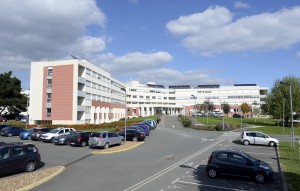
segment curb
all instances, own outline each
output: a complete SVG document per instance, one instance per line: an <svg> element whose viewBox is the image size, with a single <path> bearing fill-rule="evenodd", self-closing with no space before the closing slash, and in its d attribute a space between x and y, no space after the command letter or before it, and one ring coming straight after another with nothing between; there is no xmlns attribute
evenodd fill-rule
<svg viewBox="0 0 300 191"><path fill-rule="evenodd" d="M34 183L22 188L17 190L18 191L27 191L33 188L46 182L53 178L61 173L65 170L65 167L64 166L60 166L60 169L54 173L45 178L42 179Z"/></svg>
<svg viewBox="0 0 300 191"><path fill-rule="evenodd" d="M114 151L94 151L90 153L94 155L105 154L110 154L114 153L123 152L129 150L130 150L139 146L145 143L143 142L141 142L133 146L127 148Z"/></svg>
<svg viewBox="0 0 300 191"><path fill-rule="evenodd" d="M282 186L284 191L288 191L287 185L285 180L285 176L281 169L280 156L279 158L280 153L278 149L278 146L275 147L277 160L278 166L279 171L282 183Z"/></svg>

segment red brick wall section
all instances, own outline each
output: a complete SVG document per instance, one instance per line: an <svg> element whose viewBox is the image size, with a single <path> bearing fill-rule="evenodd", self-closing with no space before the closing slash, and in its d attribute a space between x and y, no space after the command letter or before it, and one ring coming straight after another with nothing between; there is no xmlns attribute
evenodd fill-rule
<svg viewBox="0 0 300 191"><path fill-rule="evenodd" d="M52 120L72 120L73 104L73 65L64 65L62 66L55 66L51 69L53 69L52 88Z"/></svg>

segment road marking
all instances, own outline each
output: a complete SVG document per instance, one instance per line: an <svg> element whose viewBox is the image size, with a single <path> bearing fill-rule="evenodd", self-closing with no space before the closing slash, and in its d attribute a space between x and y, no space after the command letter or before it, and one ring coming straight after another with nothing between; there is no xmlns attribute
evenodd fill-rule
<svg viewBox="0 0 300 191"><path fill-rule="evenodd" d="M171 183L172 184L173 184L177 182L177 181L181 179L179 178L178 178Z"/></svg>
<svg viewBox="0 0 300 191"><path fill-rule="evenodd" d="M187 174L191 171L188 171L184 174Z"/></svg>
<svg viewBox="0 0 300 191"><path fill-rule="evenodd" d="M210 185L196 183L190 182L181 181L177 181L177 183L182 184L189 185L202 186L215 188L227 190L238 191L245 191L247 190L233 189L235 188L222 187Z"/></svg>
<svg viewBox="0 0 300 191"><path fill-rule="evenodd" d="M147 178L132 186L124 190L125 191L132 191L136 190L149 183L163 175L179 166L180 165L187 162L188 161L202 153L223 142L223 140L220 140L203 149L185 158L178 162L177 162L170 166L155 174Z"/></svg>

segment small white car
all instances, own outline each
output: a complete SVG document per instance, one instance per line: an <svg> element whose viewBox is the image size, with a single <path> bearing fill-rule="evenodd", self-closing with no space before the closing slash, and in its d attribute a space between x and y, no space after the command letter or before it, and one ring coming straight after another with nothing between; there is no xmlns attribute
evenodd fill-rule
<svg viewBox="0 0 300 191"><path fill-rule="evenodd" d="M245 145L253 144L264 145L268 145L272 147L280 145L279 144L279 140L271 137L261 132L257 131L243 131L241 135L241 142Z"/></svg>
<svg viewBox="0 0 300 191"><path fill-rule="evenodd" d="M40 138L42 141L47 142L53 142L54 138L66 133L70 131L77 131L73 128L57 128L55 129L54 129L48 133L42 134Z"/></svg>

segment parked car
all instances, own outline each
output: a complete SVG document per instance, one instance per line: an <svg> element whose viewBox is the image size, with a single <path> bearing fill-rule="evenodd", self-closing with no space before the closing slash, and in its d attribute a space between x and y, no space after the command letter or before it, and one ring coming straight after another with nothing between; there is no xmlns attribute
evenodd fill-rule
<svg viewBox="0 0 300 191"><path fill-rule="evenodd" d="M142 132L138 130L133 129L129 129L127 130L126 131L126 140L131 140L135 142L139 140L142 141L144 141L146 137L144 132ZM123 130L119 132L119 135L124 136L125 136L125 130Z"/></svg>
<svg viewBox="0 0 300 191"><path fill-rule="evenodd" d="M39 152L39 151L33 144L11 143L7 143L1 142L0 145L0 175L10 174L14 172L22 171L31 172L35 170L38 166L39 163L41 159Z"/></svg>
<svg viewBox="0 0 300 191"><path fill-rule="evenodd" d="M32 128L20 133L20 136L19 134L20 139L25 140L29 139L31 134L35 132L37 132L41 129L39 128L33 127L35 128Z"/></svg>
<svg viewBox="0 0 300 191"><path fill-rule="evenodd" d="M137 123L132 125L133 126L138 126L144 129L142 130L145 132L146 136L149 136L150 134L150 126L146 125L148 124Z"/></svg>
<svg viewBox="0 0 300 191"><path fill-rule="evenodd" d="M40 137L41 140L45 142L53 142L54 138L58 136L66 133L70 131L75 131L75 129L73 128L57 128L52 130L48 133L42 134Z"/></svg>
<svg viewBox="0 0 300 191"><path fill-rule="evenodd" d="M78 133L74 131L70 131L66 133L65 133L54 138L52 142L56 145L69 145L69 141L70 137Z"/></svg>
<svg viewBox="0 0 300 191"><path fill-rule="evenodd" d="M0 122L7 122L7 119L1 116L0 117Z"/></svg>
<svg viewBox="0 0 300 191"><path fill-rule="evenodd" d="M249 177L254 179L258 183L262 183L269 179L273 178L273 170L271 166L265 162L264 162L249 155L244 152L237 150L219 150L217 151L213 151L208 160L206 168L207 175L211 178L216 178L219 174L226 175L244 177Z"/></svg>
<svg viewBox="0 0 300 191"><path fill-rule="evenodd" d="M255 144L264 145L268 145L272 147L280 145L279 144L279 140L271 137L261 132L257 131L243 131L241 135L241 141L244 145Z"/></svg>
<svg viewBox="0 0 300 191"><path fill-rule="evenodd" d="M21 132L24 132L25 130L19 127L9 126L8 126L4 128L0 131L2 136L10 136L8 137L15 136L19 136Z"/></svg>
<svg viewBox="0 0 300 191"><path fill-rule="evenodd" d="M141 123L145 123L151 126L151 129L154 130L157 126L156 121L152 119L146 119L141 122Z"/></svg>
<svg viewBox="0 0 300 191"><path fill-rule="evenodd" d="M238 114L233 114L233 116L231 117L236 118L244 118L242 115Z"/></svg>
<svg viewBox="0 0 300 191"><path fill-rule="evenodd" d="M74 135L73 135L69 138L69 142L71 146L79 146L84 147L88 145L89 137L91 136L92 132L81 132L79 133L78 133Z"/></svg>
<svg viewBox="0 0 300 191"><path fill-rule="evenodd" d="M44 127L40 127L39 131L35 132L34 132L30 135L30 139L35 141L39 141L40 139L40 137L42 134L50 132L52 129L50 128Z"/></svg>
<svg viewBox="0 0 300 191"><path fill-rule="evenodd" d="M146 133L147 129L146 131L143 127L137 125L133 125L126 128L129 129L133 129L138 130L142 132L147 136L147 131ZM148 130L148 132L149 132L149 131ZM148 135L149 135L149 134L148 133Z"/></svg>
<svg viewBox="0 0 300 191"><path fill-rule="evenodd" d="M6 124L0 124L0 131L4 128L10 125Z"/></svg>
<svg viewBox="0 0 300 191"><path fill-rule="evenodd" d="M109 146L119 144L119 145L123 145L124 143L124 137L117 134L118 133L110 132L94 132L96 133L92 133L89 139L88 144L89 142L90 147L94 148L97 147L101 147L105 149L109 148Z"/></svg>

